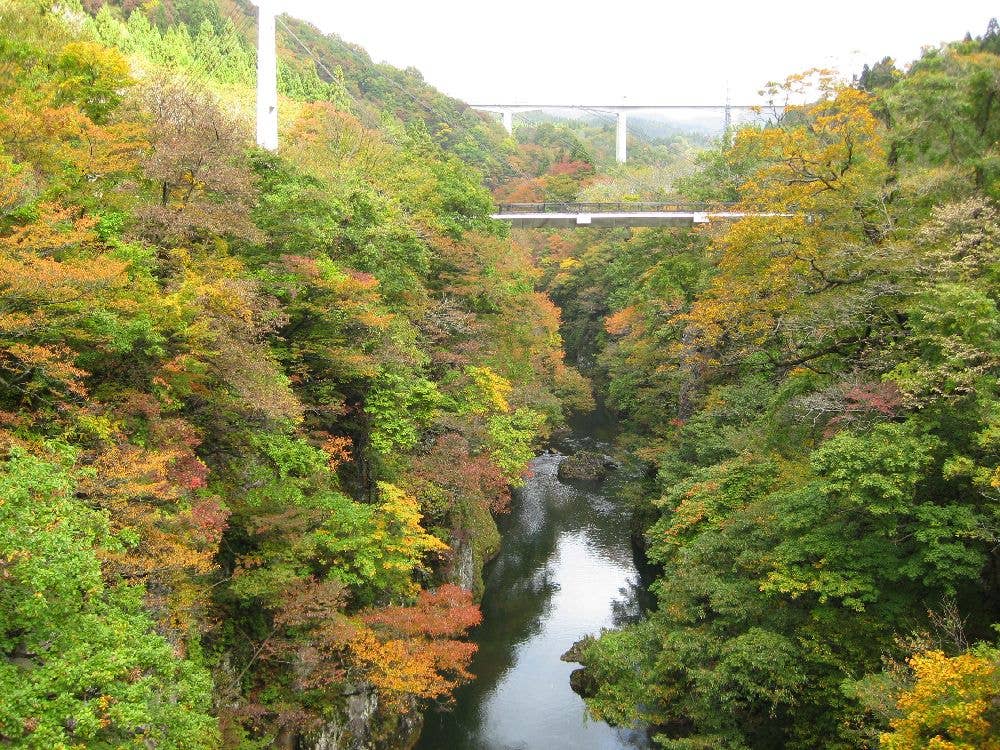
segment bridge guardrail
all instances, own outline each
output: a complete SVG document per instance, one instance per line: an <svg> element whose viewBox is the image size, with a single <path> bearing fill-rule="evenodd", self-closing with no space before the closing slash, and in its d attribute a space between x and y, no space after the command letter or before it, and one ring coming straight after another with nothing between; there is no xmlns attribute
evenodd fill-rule
<svg viewBox="0 0 1000 750"><path fill-rule="evenodd" d="M545 202L541 203L498 203L498 214L556 213L586 214L591 213L658 212L702 212L712 210L725 210L733 204L715 204L692 202L688 203L670 202Z"/></svg>

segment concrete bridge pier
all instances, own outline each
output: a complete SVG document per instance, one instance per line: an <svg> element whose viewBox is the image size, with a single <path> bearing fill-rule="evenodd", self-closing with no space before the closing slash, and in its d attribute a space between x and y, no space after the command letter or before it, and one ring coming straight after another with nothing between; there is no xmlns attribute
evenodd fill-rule
<svg viewBox="0 0 1000 750"><path fill-rule="evenodd" d="M627 112L624 110L617 110L616 137L616 158L618 163L626 163L627 159Z"/></svg>
<svg viewBox="0 0 1000 750"><path fill-rule="evenodd" d="M538 106L498 105L470 105L472 109L476 110L500 115L501 121L504 128L509 135L513 135L514 114L536 111L543 108Z"/></svg>
<svg viewBox="0 0 1000 750"><path fill-rule="evenodd" d="M275 152L278 147L278 102L275 24L277 11L273 0L255 0L258 10L258 46L257 69L256 118L256 130L257 144L261 147Z"/></svg>
<svg viewBox="0 0 1000 750"><path fill-rule="evenodd" d="M514 113L513 110L507 109L501 111L502 120L503 126L510 136L513 134L513 117Z"/></svg>

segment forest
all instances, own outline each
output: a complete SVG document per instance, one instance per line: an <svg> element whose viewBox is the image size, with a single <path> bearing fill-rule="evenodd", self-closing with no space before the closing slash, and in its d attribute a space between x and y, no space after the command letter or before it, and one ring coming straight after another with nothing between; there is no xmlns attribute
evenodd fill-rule
<svg viewBox="0 0 1000 750"><path fill-rule="evenodd" d="M425 703L443 699L464 678L473 647L462 636L477 621L478 568L497 544L493 513L502 513L537 444L571 406L589 403L587 383L561 359L558 310L535 287L532 262L488 216L493 203L478 171L458 158L415 116L399 118L385 101L377 129L363 124L343 81L325 82L283 65L291 119L280 156L253 149L252 123L234 102L246 102L248 66L224 49L250 49L232 26L203 19L192 33L182 14L165 20L106 6L97 11L25 1L2 5L0 46L0 300L0 577L0 744L22 747L291 747L341 709L348 694L378 695L380 713L372 731L390 735ZM229 65L198 76L184 74L214 54Z"/></svg>
<svg viewBox="0 0 1000 750"><path fill-rule="evenodd" d="M592 361L612 406L628 419L624 446L648 467L636 493L647 554L658 567L655 610L637 625L605 633L585 646L590 714L623 726L639 721L654 727L658 746L675 750L778 748L986 749L1000 747L1000 421L1000 214L1000 31L994 21L983 36L928 50L905 73L884 59L846 83L817 70L772 86L775 102L791 101L804 86L820 92L809 104L786 107L768 127L742 127L699 157L701 169L676 180L678 193L690 199L736 203L749 211L796 214L746 220L712 231L644 230L534 237L545 271L541 284L563 312L565 343L574 360Z"/></svg>
<svg viewBox="0 0 1000 750"><path fill-rule="evenodd" d="M595 392L623 421L617 452L638 469L629 487L637 543L655 570L654 605L641 620L584 642L586 709L594 720L641 728L668 750L865 749L1000 750L1000 28L926 51L905 70L886 57L846 80L816 69L767 86L780 109L719 136L668 130L641 139L628 166L611 166L609 130L598 121L530 120L508 137L501 127L429 86L417 72L374 63L362 49L287 17L278 41L283 145L275 154L253 146L254 8L241 0L0 0L0 728L0 747L214 749L412 748L425 710L446 710L454 689L470 680L485 565L499 549L498 524L535 457L575 414L593 410ZM489 218L496 201L693 199L768 215L699 229L514 230Z"/></svg>

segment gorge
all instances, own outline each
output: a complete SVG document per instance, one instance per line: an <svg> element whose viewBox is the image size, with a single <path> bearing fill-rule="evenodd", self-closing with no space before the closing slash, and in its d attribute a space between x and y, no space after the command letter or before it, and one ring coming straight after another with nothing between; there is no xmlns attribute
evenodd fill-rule
<svg viewBox="0 0 1000 750"><path fill-rule="evenodd" d="M1000 26L932 47L908 64L883 56L853 73L769 71L763 95L774 107L721 129L630 117L627 133L599 113L519 115L510 130L431 86L418 71L375 62L359 47L286 15L276 17L277 150L254 145L255 7L244 0L0 0L0 747L189 750L390 750L470 748L663 748L667 750L1000 750ZM649 226L586 224L587 206L697 206ZM565 224L512 227L497 209L528 204L576 206Z"/></svg>

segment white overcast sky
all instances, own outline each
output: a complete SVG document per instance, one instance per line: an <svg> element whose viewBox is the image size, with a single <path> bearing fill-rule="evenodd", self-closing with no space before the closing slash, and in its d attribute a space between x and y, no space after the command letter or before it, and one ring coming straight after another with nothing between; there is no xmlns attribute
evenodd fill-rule
<svg viewBox="0 0 1000 750"><path fill-rule="evenodd" d="M903 65L919 56L921 47L984 32L991 15L1000 15L1000 4L982 0L762 0L710 3L697 0L499 0L491 3L474 0L277 0L281 9L366 48L375 60L419 68L427 81L446 93L472 103L566 103L716 104L724 101L727 83L734 103L760 101L757 92L764 83L812 67L834 67L849 74L860 70L862 64L890 55Z"/></svg>

